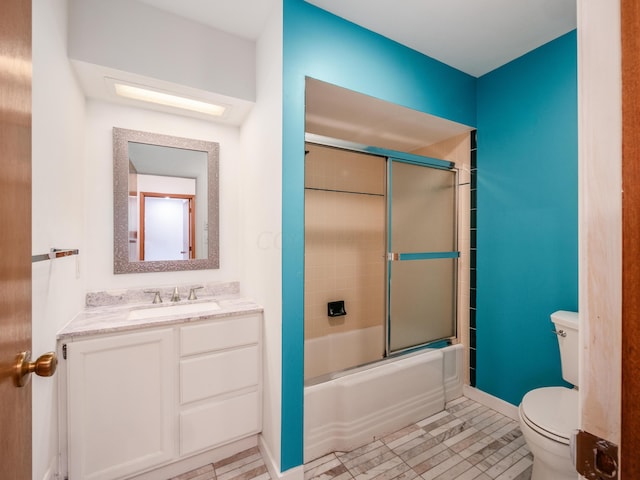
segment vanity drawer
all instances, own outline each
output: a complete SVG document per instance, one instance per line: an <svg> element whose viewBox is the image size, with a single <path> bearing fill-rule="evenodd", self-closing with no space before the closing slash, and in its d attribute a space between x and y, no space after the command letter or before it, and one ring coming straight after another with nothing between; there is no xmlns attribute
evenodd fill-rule
<svg viewBox="0 0 640 480"><path fill-rule="evenodd" d="M213 322L203 323L198 325L186 326L181 328L180 343L180 352L182 356L190 355L234 347L243 345L258 344L260 333L259 315L246 316L226 319Z"/></svg>
<svg viewBox="0 0 640 480"><path fill-rule="evenodd" d="M259 379L259 369L258 346L254 345L223 352L180 360L180 376L181 382L180 391L182 404L258 385Z"/></svg>
<svg viewBox="0 0 640 480"><path fill-rule="evenodd" d="M224 444L248 435L258 433L260 429L259 400L259 393L255 391L246 394L196 407L183 411L180 415L180 454L185 455L215 446Z"/></svg>

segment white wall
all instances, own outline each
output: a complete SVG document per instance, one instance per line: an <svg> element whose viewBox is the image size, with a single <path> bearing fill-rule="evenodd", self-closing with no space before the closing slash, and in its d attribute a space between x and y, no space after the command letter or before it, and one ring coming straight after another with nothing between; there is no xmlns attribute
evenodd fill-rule
<svg viewBox="0 0 640 480"><path fill-rule="evenodd" d="M264 343L264 394L262 446L272 474L280 470L281 411L282 309L282 256L281 252L282 208L281 202L282 178L282 3L278 2L257 44L257 90L256 105L241 129L243 156L242 174L244 195L241 209L243 258L241 284L244 291L265 307Z"/></svg>
<svg viewBox="0 0 640 480"><path fill-rule="evenodd" d="M86 160L84 184L86 195L85 222L86 226L87 290L94 291L153 286L173 286L178 284L238 280L240 276L241 247L240 242L240 209L242 177L241 164L240 132L237 128L176 115L110 104L94 100L87 100L86 114L85 155ZM216 270L113 275L113 186L112 127L131 129L216 142L220 144L219 172L220 178L220 209L219 213L220 235L220 268Z"/></svg>
<svg viewBox="0 0 640 480"><path fill-rule="evenodd" d="M84 134L84 98L77 85L66 56L67 0L33 1L33 97L32 164L32 254L47 253L50 247L80 249L79 256L35 263L32 270L32 329L33 335L32 350L35 356L55 349L55 333L79 311L84 303L83 275L87 254L83 240L84 203L83 199L84 159L82 155ZM57 377L43 378L34 376L32 380L33 392L33 480L52 479L57 469ZM76 272L76 266L80 266L80 276Z"/></svg>
<svg viewBox="0 0 640 480"><path fill-rule="evenodd" d="M281 359L281 204L282 6L277 7L257 44L257 72L256 105L242 129L174 115L86 100L77 85L67 57L67 0L34 1L33 174L33 254L46 253L51 246L78 248L81 255L33 265L33 352L38 353L54 349L56 332L82 308L86 291L220 281L240 280L243 293L253 297L265 307L265 345L264 442L272 471L279 472L280 454ZM113 275L112 130L113 126L220 142L220 269L183 272ZM33 480L52 480L57 470L58 433L55 379L33 379ZM237 52L226 42L221 42L232 64ZM69 0L69 4L87 6L88 0ZM167 60L166 65L174 68L175 64ZM253 74L244 78L251 83ZM235 86L246 90L246 84Z"/></svg>
<svg viewBox="0 0 640 480"><path fill-rule="evenodd" d="M139 2L128 0L70 0L69 58L141 75L220 94L252 101L255 97L255 51L253 42L168 13Z"/></svg>

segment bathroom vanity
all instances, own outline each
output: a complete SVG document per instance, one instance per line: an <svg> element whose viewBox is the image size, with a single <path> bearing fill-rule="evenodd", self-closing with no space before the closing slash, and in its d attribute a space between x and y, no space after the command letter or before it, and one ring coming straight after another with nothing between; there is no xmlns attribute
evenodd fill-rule
<svg viewBox="0 0 640 480"><path fill-rule="evenodd" d="M165 478L219 459L255 445L261 428L261 366L262 308L251 301L236 296L160 305L134 304L87 308L58 334L60 366L61 408L61 457L67 461L69 480L141 478Z"/></svg>

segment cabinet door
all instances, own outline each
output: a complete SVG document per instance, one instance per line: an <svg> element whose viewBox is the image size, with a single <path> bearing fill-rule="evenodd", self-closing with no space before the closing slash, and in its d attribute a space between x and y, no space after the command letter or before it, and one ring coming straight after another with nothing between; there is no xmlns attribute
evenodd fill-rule
<svg viewBox="0 0 640 480"><path fill-rule="evenodd" d="M172 329L165 329L72 342L67 345L68 359L68 408L69 468L70 480L99 480L114 479L155 466L170 460L176 456L177 416L174 397L176 378Z"/></svg>

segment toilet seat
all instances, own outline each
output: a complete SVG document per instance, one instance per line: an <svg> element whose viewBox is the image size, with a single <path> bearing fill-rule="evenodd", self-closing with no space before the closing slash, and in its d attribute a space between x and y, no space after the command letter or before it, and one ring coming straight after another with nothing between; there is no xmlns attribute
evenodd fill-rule
<svg viewBox="0 0 640 480"><path fill-rule="evenodd" d="M519 409L522 420L531 428L543 436L562 444L569 445L569 439L572 432L578 429L579 425L578 406L578 390L561 387L546 387L530 391L522 399Z"/></svg>

